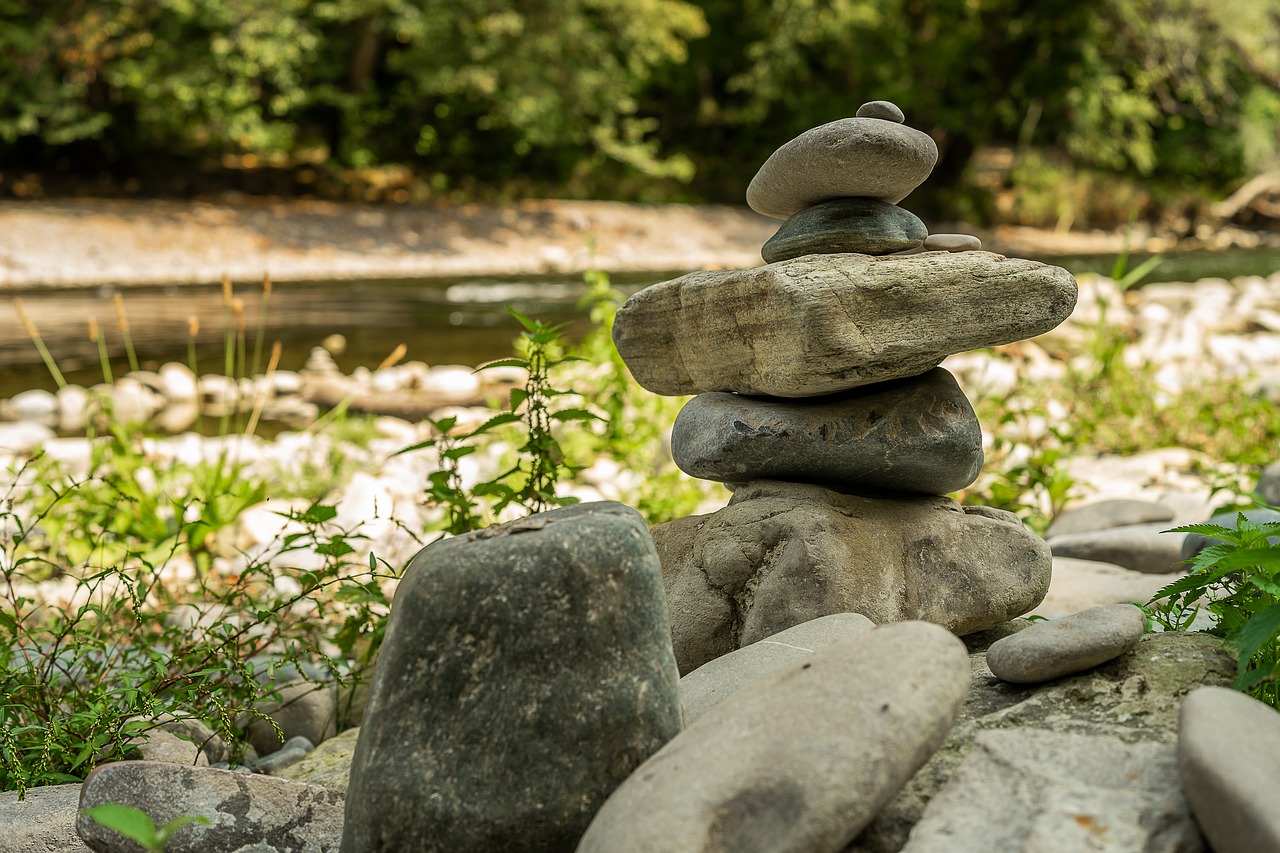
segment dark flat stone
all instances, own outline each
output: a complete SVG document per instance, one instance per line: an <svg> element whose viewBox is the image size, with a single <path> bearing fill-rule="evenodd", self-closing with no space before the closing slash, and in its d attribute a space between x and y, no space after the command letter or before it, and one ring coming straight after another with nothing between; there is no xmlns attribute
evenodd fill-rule
<svg viewBox="0 0 1280 853"><path fill-rule="evenodd" d="M928 233L925 224L912 213L896 205L870 198L840 198L818 204L796 213L784 222L775 234L762 248L762 256L766 264L811 254L859 253L873 255L883 255L918 247L923 243Z"/></svg>

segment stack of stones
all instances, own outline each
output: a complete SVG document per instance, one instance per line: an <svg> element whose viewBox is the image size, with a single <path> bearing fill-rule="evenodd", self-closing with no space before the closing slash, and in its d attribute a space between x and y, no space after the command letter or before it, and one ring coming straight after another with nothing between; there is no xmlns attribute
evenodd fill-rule
<svg viewBox="0 0 1280 853"><path fill-rule="evenodd" d="M714 658L810 619L833 613L859 612L879 623L916 619L937 622L960 636L992 627L1036 607L1047 591L1052 563L1049 549L1009 512L958 504L944 495L974 483L983 462L981 429L966 395L939 362L953 353L1010 343L1047 332L1071 315L1077 283L1063 268L981 252L976 237L929 234L920 219L897 204L930 175L938 150L929 135L906 126L896 105L879 100L863 105L855 116L812 129L782 146L766 161L747 189L747 201L759 213L786 220L761 251L767 265L745 270L695 272L639 291L618 311L613 341L639 384L660 395L696 395L680 413L673 428L672 451L678 466L693 476L727 483L735 492L727 507L710 515L681 518L652 530L661 562L678 664L683 674Z"/></svg>

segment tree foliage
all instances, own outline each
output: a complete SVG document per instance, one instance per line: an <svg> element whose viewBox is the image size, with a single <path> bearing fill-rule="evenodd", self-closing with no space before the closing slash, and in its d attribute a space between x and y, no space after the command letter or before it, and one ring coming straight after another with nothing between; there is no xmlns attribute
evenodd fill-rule
<svg viewBox="0 0 1280 853"><path fill-rule="evenodd" d="M441 190L466 180L494 186L522 178L577 194L626 193L641 183L672 188L691 181L689 196L736 201L746 180L773 148L806 128L849 115L866 99L891 99L938 142L942 157L930 185L946 189L961 184L974 151L989 144L1063 149L1080 166L1221 187L1275 164L1280 130L1280 0L1085 0L1065 5L1016 0L293 0L0 0L0 166L49 164L71 151L77 164L123 170L155 155L362 168L400 164Z"/></svg>

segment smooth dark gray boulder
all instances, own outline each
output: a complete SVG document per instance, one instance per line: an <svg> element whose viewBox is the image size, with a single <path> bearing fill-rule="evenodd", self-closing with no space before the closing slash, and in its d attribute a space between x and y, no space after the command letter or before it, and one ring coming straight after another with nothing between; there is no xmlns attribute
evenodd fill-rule
<svg viewBox="0 0 1280 853"><path fill-rule="evenodd" d="M181 816L203 816L209 824L189 824L174 834L165 848L168 853L239 853L270 850L279 853L331 853L338 847L343 827L343 792L271 776L147 761L127 761L103 765L88 776L81 788L80 809L111 803L128 806L144 811L158 828ZM87 845L100 853L123 853L142 849L139 845L81 813L75 827Z"/></svg>
<svg viewBox="0 0 1280 853"><path fill-rule="evenodd" d="M969 402L948 370L936 368L920 376L861 388L835 395L801 399L764 398L715 392L694 396L678 414L671 436L672 457L681 469L696 478L728 482L768 479L818 484L844 492L941 495L970 486L980 473L983 460L981 427Z"/></svg>
<svg viewBox="0 0 1280 853"><path fill-rule="evenodd" d="M656 553L643 518L636 511L615 502L566 507L431 544L414 558L398 587L350 772L343 853L386 851L571 851L600 804L640 764L681 730L678 679Z"/></svg>
<svg viewBox="0 0 1280 853"><path fill-rule="evenodd" d="M840 198L817 204L789 217L762 247L761 254L766 264L811 254L858 253L872 255L882 255L914 248L921 245L928 233L924 223L911 212L896 205L869 198Z"/></svg>
<svg viewBox="0 0 1280 853"><path fill-rule="evenodd" d="M651 532L660 555L676 658L684 674L712 659L806 621L832 613L859 612L878 624L907 620L929 620L961 635L987 629L1030 610L1041 601L1050 584L1051 556L1046 545L1009 513L971 512L945 496L896 499L845 495L818 486L757 480L737 488L727 507L707 515L686 517L655 527Z"/></svg>

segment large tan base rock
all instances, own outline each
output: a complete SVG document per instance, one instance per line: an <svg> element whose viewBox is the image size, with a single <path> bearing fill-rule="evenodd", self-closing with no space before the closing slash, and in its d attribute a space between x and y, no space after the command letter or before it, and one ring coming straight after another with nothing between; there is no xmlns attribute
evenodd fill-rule
<svg viewBox="0 0 1280 853"><path fill-rule="evenodd" d="M806 621L834 613L858 612L878 623L925 619L962 635L986 629L1031 610L1045 597L1053 562L1048 547L1011 514L982 507L962 507L950 498L872 499L838 493L817 486L759 480L738 488L727 507L709 515L685 517L652 529L661 564L677 662L682 675L712 659Z"/></svg>

